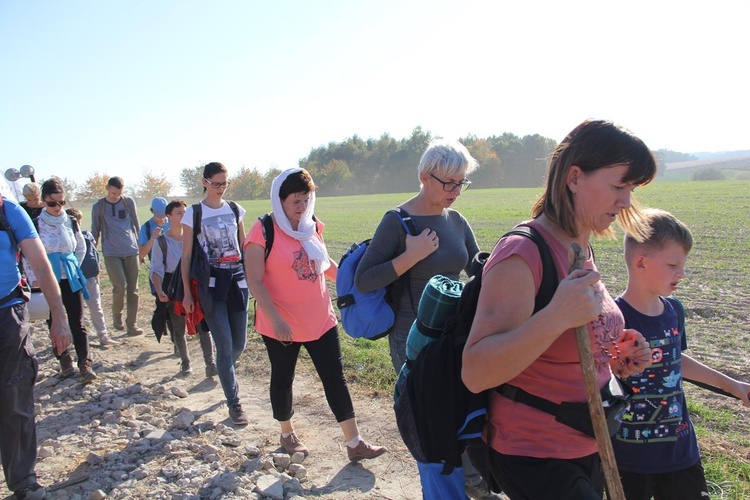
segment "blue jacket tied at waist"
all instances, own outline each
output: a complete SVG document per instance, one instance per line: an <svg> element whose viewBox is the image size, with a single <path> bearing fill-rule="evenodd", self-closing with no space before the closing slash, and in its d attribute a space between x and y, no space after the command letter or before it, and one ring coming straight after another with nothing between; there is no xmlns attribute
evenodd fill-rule
<svg viewBox="0 0 750 500"><path fill-rule="evenodd" d="M84 299L88 300L90 297L86 285L86 279L73 252L65 254L58 252L53 252L47 254L52 269L58 282L61 280L62 270L64 268L72 291L75 292L82 290Z"/></svg>

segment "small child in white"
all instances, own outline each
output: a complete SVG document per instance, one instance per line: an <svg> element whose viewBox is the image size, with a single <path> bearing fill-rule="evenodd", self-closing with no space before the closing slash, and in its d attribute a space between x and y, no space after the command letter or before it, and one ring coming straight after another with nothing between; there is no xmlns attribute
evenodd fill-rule
<svg viewBox="0 0 750 500"><path fill-rule="evenodd" d="M672 295L685 275L684 269L693 241L689 228L668 212L649 208L644 215L650 234L642 243L629 236L625 238L625 257L628 270L628 283L625 292L615 300L622 312L626 327L640 331L652 347L652 367L626 379L635 392L629 413L623 415L623 423L612 441L625 495L628 500L700 499L709 497L696 436L690 419L682 386L683 378L717 387L735 396L746 406L750 406L750 385L727 376L703 364L684 353L687 348L684 308Z"/></svg>
<svg viewBox="0 0 750 500"><path fill-rule="evenodd" d="M94 244L93 235L88 231L81 229L86 245L86 252L83 260L81 264L81 268L87 281L86 286L89 294L89 298L86 302L90 313L92 323L98 334L100 346L104 347L110 345L119 344L119 342L111 338L108 333L101 303L101 297L98 277L101 267L99 255ZM76 208L70 208L66 210L67 216L74 217L78 222L80 228L83 216L81 211Z"/></svg>

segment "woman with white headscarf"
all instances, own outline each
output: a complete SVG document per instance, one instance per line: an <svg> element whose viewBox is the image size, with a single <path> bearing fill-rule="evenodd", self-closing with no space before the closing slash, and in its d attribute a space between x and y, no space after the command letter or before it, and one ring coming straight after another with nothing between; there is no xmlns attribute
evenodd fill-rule
<svg viewBox="0 0 750 500"><path fill-rule="evenodd" d="M300 168L293 168L283 172L273 180L271 191L273 230L273 242L270 252L266 255L267 237L262 220L257 221L250 230L244 245L244 257L248 285L257 302L255 329L262 335L271 365L270 396L274 418L280 422L281 430L280 444L287 453L303 452L306 456L308 451L297 435L291 421L294 411L292 405L292 388L298 355L302 345L306 348L322 382L328 403L344 433L349 461L356 461L378 457L387 450L383 447L370 445L360 437L352 402L343 372L342 355L337 327L337 322L325 278L335 282L338 266L328 255L322 236L324 224L313 217L315 201L315 186L308 172Z"/></svg>

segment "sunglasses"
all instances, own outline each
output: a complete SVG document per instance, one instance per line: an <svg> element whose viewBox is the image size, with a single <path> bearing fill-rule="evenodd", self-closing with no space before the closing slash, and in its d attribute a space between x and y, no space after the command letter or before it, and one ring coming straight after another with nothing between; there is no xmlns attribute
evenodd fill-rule
<svg viewBox="0 0 750 500"><path fill-rule="evenodd" d="M67 201L66 200L62 200L60 201L45 201L47 207L53 208L56 207L62 207L66 205Z"/></svg>
<svg viewBox="0 0 750 500"><path fill-rule="evenodd" d="M217 182L213 182L206 178L204 178L205 181L209 183L212 187L217 188L226 188L230 185L229 181L221 183Z"/></svg>

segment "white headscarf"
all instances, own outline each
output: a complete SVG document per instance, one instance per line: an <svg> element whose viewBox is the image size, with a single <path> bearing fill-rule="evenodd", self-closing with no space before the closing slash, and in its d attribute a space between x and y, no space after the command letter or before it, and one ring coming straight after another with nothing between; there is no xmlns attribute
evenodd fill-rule
<svg viewBox="0 0 750 500"><path fill-rule="evenodd" d="M279 195L280 189L284 181L291 175L303 171L303 168L292 168L284 171L273 180L271 190L271 197L272 209L276 223L281 230L289 236L300 241L310 260L315 263L315 269L318 274L322 274L330 265L330 260L325 245L316 235L316 223L312 218L315 205L315 191L310 191L310 200L306 210L302 215L296 231L292 229L291 225L283 209L282 202Z"/></svg>

